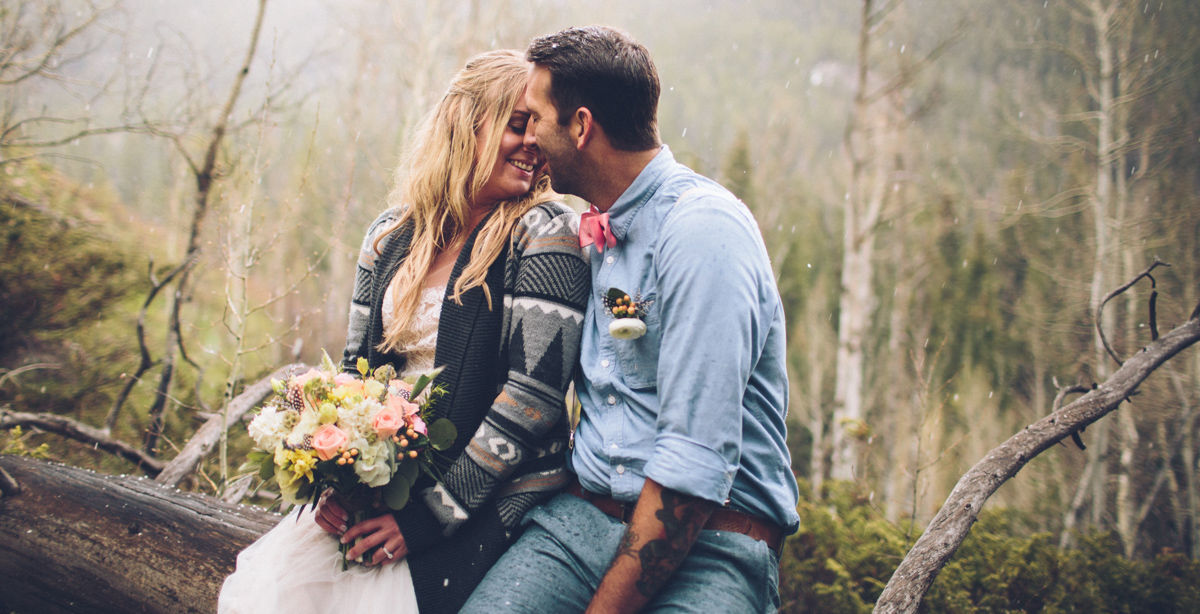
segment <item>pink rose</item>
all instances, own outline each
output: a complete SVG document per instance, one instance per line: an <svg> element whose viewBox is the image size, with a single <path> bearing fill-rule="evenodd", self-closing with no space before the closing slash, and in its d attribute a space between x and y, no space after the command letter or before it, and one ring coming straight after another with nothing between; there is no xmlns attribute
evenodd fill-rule
<svg viewBox="0 0 1200 614"><path fill-rule="evenodd" d="M426 424L420 416L415 414L410 417L411 423L413 430L423 435L427 435L427 428Z"/></svg>
<svg viewBox="0 0 1200 614"><path fill-rule="evenodd" d="M289 386L298 389L302 389L305 383L310 380L316 378L320 379L323 375L320 371L314 368L310 368L310 370L303 374L295 376L289 381Z"/></svg>
<svg viewBox="0 0 1200 614"><path fill-rule="evenodd" d="M354 376L348 373L339 373L334 377L333 381L334 385L342 385L349 384L358 380Z"/></svg>
<svg viewBox="0 0 1200 614"><path fill-rule="evenodd" d="M378 412L375 416L373 422L373 426L380 438L387 438L396 434L400 429L404 428L405 423L403 413L399 411L389 401L389 405Z"/></svg>
<svg viewBox="0 0 1200 614"><path fill-rule="evenodd" d="M348 441L348 435L341 429L331 424L327 424L319 427L313 435L312 444L318 455L323 460L331 460L342 449Z"/></svg>
<svg viewBox="0 0 1200 614"><path fill-rule="evenodd" d="M414 415L419 412L420 406L407 400L402 397L395 395L388 396L388 407L393 409L398 412L401 416L409 416Z"/></svg>

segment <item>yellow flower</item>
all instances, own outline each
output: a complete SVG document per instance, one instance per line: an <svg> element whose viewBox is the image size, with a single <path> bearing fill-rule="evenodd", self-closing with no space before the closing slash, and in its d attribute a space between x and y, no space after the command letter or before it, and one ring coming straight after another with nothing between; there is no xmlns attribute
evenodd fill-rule
<svg viewBox="0 0 1200 614"><path fill-rule="evenodd" d="M337 409L332 403L326 403L321 406L319 412L319 421L321 425L335 423L338 418Z"/></svg>
<svg viewBox="0 0 1200 614"><path fill-rule="evenodd" d="M382 383L375 380L366 380L363 384L363 390L366 397L377 399L382 395L386 388Z"/></svg>
<svg viewBox="0 0 1200 614"><path fill-rule="evenodd" d="M313 482L314 478L312 472L317 462L317 458L314 452L310 450L292 450L289 455L291 462L291 470L294 474L297 481L301 475L307 478L309 482Z"/></svg>
<svg viewBox="0 0 1200 614"><path fill-rule="evenodd" d="M356 365L357 369L360 374L365 377L369 369L369 364L368 360L362 357L358 357Z"/></svg>

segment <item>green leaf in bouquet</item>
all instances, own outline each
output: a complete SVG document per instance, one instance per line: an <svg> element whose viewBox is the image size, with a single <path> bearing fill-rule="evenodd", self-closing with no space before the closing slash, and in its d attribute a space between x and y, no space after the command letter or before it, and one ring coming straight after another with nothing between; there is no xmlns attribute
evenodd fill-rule
<svg viewBox="0 0 1200 614"><path fill-rule="evenodd" d="M264 457L258 461L258 474L261 479L268 480L275 476L275 465L273 455L264 455Z"/></svg>
<svg viewBox="0 0 1200 614"><path fill-rule="evenodd" d="M424 390L427 385L440 374L444 367L438 367L428 374L420 376L413 385L413 388L410 394L410 399L415 400Z"/></svg>
<svg viewBox="0 0 1200 614"><path fill-rule="evenodd" d="M441 418L429 425L427 435L433 448L440 451L449 448L454 442L457 436L457 429L449 419Z"/></svg>
<svg viewBox="0 0 1200 614"><path fill-rule="evenodd" d="M421 471L436 481L442 481L441 477L435 473L434 469L431 463L419 463L419 467Z"/></svg>
<svg viewBox="0 0 1200 614"><path fill-rule="evenodd" d="M301 484L297 490L296 499L299 500L311 499L315 497L316 491L313 483L301 479Z"/></svg>
<svg viewBox="0 0 1200 614"><path fill-rule="evenodd" d="M325 350L322 350L322 357L320 369L328 373L337 373L340 371L329 356Z"/></svg>
<svg viewBox="0 0 1200 614"><path fill-rule="evenodd" d="M415 483L419 474L419 468L420 462L416 459L406 459L400 463L395 475L402 476L411 484Z"/></svg>
<svg viewBox="0 0 1200 614"><path fill-rule="evenodd" d="M610 302L614 302L618 299L623 299L630 295L624 291L614 287L608 290L606 297Z"/></svg>
<svg viewBox="0 0 1200 614"><path fill-rule="evenodd" d="M382 487L382 492L384 501L389 508L393 510L399 510L403 508L409 500L412 483L398 471L387 484Z"/></svg>

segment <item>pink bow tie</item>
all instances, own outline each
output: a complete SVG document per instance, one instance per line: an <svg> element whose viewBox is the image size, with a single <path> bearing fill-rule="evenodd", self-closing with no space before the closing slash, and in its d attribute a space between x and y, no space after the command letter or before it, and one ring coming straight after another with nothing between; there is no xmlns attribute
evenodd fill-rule
<svg viewBox="0 0 1200 614"><path fill-rule="evenodd" d="M603 253L605 247L615 247L617 240L611 229L608 213L600 213L594 209L581 215L579 231L580 248L593 244L599 253Z"/></svg>

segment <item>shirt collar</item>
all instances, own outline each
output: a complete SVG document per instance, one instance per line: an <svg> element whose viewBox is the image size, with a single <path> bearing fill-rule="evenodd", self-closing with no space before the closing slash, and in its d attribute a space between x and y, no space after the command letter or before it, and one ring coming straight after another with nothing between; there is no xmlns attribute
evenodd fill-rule
<svg viewBox="0 0 1200 614"><path fill-rule="evenodd" d="M608 210L610 226L617 240L624 240L626 233L640 210L651 198L669 174L669 170L675 165L675 160L667 145L663 144L659 152L644 168L639 175Z"/></svg>

